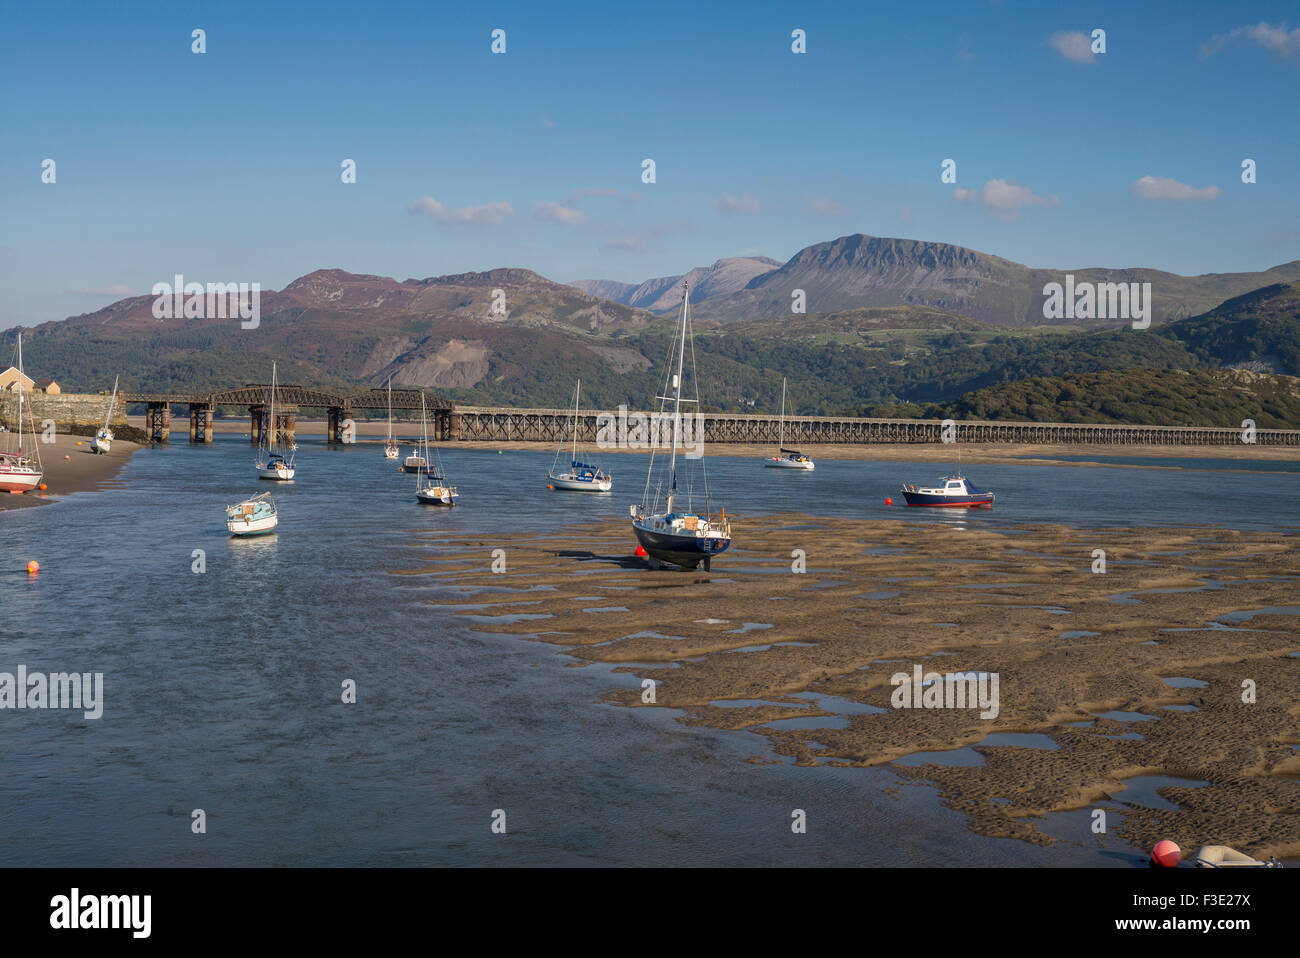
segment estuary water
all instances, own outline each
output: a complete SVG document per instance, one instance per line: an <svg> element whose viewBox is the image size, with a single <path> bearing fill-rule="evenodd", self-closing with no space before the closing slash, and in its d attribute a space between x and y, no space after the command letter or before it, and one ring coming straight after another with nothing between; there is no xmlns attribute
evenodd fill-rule
<svg viewBox="0 0 1300 958"><path fill-rule="evenodd" d="M463 496L457 510L422 507L414 501L414 483L372 443L340 448L300 439L299 478L290 485L256 481L248 441L225 435L208 447L179 444L138 452L105 488L49 505L0 513L0 672L102 672L103 716L87 720L80 711L0 709L0 837L8 865L879 865L1130 865L1134 850L1090 840L1047 848L972 835L929 786L906 786L890 769L800 768L776 759L759 735L685 727L669 709L626 709L600 704L602 693L637 680L600 666L583 667L550 645L472 631L466 621L428 604L432 580L392 574L439 558L438 533L479 534L488 563L494 534L561 529L585 517L624 518L645 484L643 456L608 456L616 492L596 498L552 493L545 488L552 452L442 451L448 474ZM812 474L762 469L757 460L708 459L714 504L726 507L741 537L746 516L788 512L946 523L954 529L1055 521L1097 526L1202 523L1250 529L1300 526L1295 467L1278 463L1278 473L1022 465L970 466L969 478L998 495L995 509L960 513L884 506L902 482L929 483L945 470L928 463L822 461ZM282 517L277 535L245 541L226 536L223 507L258 491L272 491ZM791 832L792 810L807 812L807 834ZM341 685L357 683L357 703L341 702ZM495 811L505 812L506 834L491 831ZM206 833L191 829L195 809L203 809ZM29 558L41 563L38 577L22 571Z"/></svg>

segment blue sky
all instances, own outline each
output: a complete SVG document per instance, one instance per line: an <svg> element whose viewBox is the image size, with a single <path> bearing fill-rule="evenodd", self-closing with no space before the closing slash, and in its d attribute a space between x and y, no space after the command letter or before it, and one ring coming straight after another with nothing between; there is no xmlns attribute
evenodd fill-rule
<svg viewBox="0 0 1300 958"><path fill-rule="evenodd" d="M782 261L807 245L854 232L951 242L1040 267L1148 266L1186 273L1255 270L1300 258L1300 9L1293 3L828 3L300 4L256 2L37 4L1 0L0 22L0 328L81 314L181 273L191 282L254 282L277 289L303 273L329 267L408 278L516 265L561 281L603 277L636 282L733 255L766 254ZM1106 30L1106 53L1094 56L1077 35ZM1241 183L1242 158L1258 162L1258 183ZM357 183L340 183L343 159L357 161ZM957 184L941 183L941 161L956 160ZM207 53L191 53L192 29L205 29ZM793 29L807 31L807 53L791 53ZM642 159L655 159L657 182L641 183ZM506 54L490 52L494 28L506 30ZM56 183L40 182L44 159L56 160Z"/></svg>

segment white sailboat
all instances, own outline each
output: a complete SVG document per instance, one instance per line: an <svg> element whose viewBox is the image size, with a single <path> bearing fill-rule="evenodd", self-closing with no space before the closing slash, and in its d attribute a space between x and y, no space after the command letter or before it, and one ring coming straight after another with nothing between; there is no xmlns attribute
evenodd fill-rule
<svg viewBox="0 0 1300 958"><path fill-rule="evenodd" d="M391 402L391 375L388 381L387 390L388 410L388 427L387 436L384 453L386 459L393 460L399 458L400 452L398 445L393 437Z"/></svg>
<svg viewBox="0 0 1300 958"><path fill-rule="evenodd" d="M422 433L420 462L428 464L423 468L416 468L417 480L416 495L419 502L433 505L454 506L458 498L458 489L447 484L435 443L435 451L436 465L429 463L427 419L423 391L421 391L422 423Z"/></svg>
<svg viewBox="0 0 1300 958"><path fill-rule="evenodd" d="M31 448L35 455L35 459L25 454L23 442L23 417L24 405L21 336L19 332L17 339L17 351L16 368L18 372L17 389L17 417L13 428L6 436L5 450L0 453L0 491L19 494L38 487L43 477L43 468L40 459L33 416L29 409L28 416L30 425ZM16 436L16 447L14 443L12 436Z"/></svg>
<svg viewBox="0 0 1300 958"><path fill-rule="evenodd" d="M255 465L259 478L286 481L294 479L296 471L294 465L294 453L297 448L296 443L291 444L287 450L283 451L275 414L275 402L277 378L276 365L273 361L273 373L269 393L268 408L259 443L259 452Z"/></svg>
<svg viewBox="0 0 1300 958"><path fill-rule="evenodd" d="M114 438L110 425L118 384L118 378L116 377L104 425L95 435L92 447L97 454L106 454L110 452L112 442Z"/></svg>
<svg viewBox="0 0 1300 958"><path fill-rule="evenodd" d="M564 439L563 434L557 449L555 459L548 475L554 489L559 490L591 492L609 492L612 488L612 477L599 468L581 461L578 457L577 441L580 388L580 379L575 388L575 403L574 407L572 448L569 467L566 471L557 472L557 466L564 447Z"/></svg>
<svg viewBox="0 0 1300 958"><path fill-rule="evenodd" d="M278 514L274 501L269 493L263 493L227 508L227 526L231 535L244 537L261 535L274 531L278 523Z"/></svg>
<svg viewBox="0 0 1300 958"><path fill-rule="evenodd" d="M678 493L677 456L681 431L681 402L698 402L698 383L694 400L682 400L681 390L686 337L690 335L688 302L690 286L683 282L683 298L680 328L675 346L678 354L675 374L665 383L665 394L657 397L662 403L673 402L672 448L668 471L669 483L661 510L659 503L662 480L651 497L650 485L654 467L653 447L642 504L630 506L633 530L641 546L650 558L651 567L656 569L662 560L687 569L695 569L701 562L709 572L712 557L726 550L731 545L731 533L724 509L716 521L710 515L706 470L703 477L705 510L702 514L692 511L692 487L688 485L685 510L681 509L681 498ZM697 438L702 452L703 435ZM666 395L668 386L674 394Z"/></svg>
<svg viewBox="0 0 1300 958"><path fill-rule="evenodd" d="M781 415L779 422L778 455L766 458L763 465L768 468L791 469L810 471L816 468L813 460L796 450L784 448L783 428L786 398L786 380L783 376Z"/></svg>

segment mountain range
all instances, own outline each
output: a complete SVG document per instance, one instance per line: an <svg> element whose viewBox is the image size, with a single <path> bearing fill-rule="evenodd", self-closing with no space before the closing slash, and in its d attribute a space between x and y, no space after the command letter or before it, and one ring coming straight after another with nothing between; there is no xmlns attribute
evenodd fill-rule
<svg viewBox="0 0 1300 958"><path fill-rule="evenodd" d="M1091 329L1046 325L1041 318L1042 283L1061 280L1062 273L1031 268L952 245L856 235L808 247L780 266L762 257L724 259L681 276L610 287L556 283L521 267L406 280L327 269L308 273L278 291L262 291L260 326L250 331L225 318L154 318L152 296L133 296L88 314L42 324L24 334L28 373L57 379L69 390L105 390L120 373L124 389L185 393L266 380L272 360L280 362L280 381L320 386L371 385L421 386L470 403L563 407L580 376L585 398L601 408L649 405L658 388L679 301L678 282L693 276L700 386L705 408L764 409L779 404L782 375L790 379L791 408L808 413L848 413L884 403L951 402L971 391L1019 380L1129 369L1211 369L1229 366L1294 375L1300 372L1300 261L1260 272L1185 277L1148 270L1074 270L1077 279L1152 281L1156 328ZM790 313L790 284L806 291L808 313ZM654 310L594 294L602 290Z"/></svg>

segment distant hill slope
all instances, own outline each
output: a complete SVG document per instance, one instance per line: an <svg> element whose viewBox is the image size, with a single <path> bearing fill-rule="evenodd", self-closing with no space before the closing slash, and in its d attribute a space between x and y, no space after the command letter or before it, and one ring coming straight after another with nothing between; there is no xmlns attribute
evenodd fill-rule
<svg viewBox="0 0 1300 958"><path fill-rule="evenodd" d="M1300 376L1300 284L1275 284L1226 301L1207 313L1176 322L1160 330L1160 334L1179 340L1194 354L1206 361L1219 365Z"/></svg>
<svg viewBox="0 0 1300 958"><path fill-rule="evenodd" d="M1152 322L1158 324L1205 312L1227 299L1269 284L1300 282L1300 260L1257 273L1225 273L1190 277L1149 269L1076 268L1057 270L1031 268L1005 259L950 244L855 234L804 248L780 268L755 277L744 289L699 303L696 317L726 322L789 316L794 289L804 290L808 312L836 312L848 309L907 305L930 306L963 315L985 324L1007 327L1039 326L1053 322L1043 318L1044 286L1073 273L1077 282L1150 282L1152 286ZM1096 327L1116 327L1126 323L1109 320L1082 323ZM1062 319L1059 324L1077 324L1081 321Z"/></svg>
<svg viewBox="0 0 1300 958"><path fill-rule="evenodd" d="M710 266L694 268L686 274L651 279L637 285L604 280L580 280L570 284L592 295L607 298L626 305L662 313L677 308L681 302L680 287L684 280L690 283L692 304L729 294L743 288L755 278L780 267L780 262L766 257L736 257L720 259Z"/></svg>
<svg viewBox="0 0 1300 958"><path fill-rule="evenodd" d="M1027 379L969 393L950 403L870 407L867 414L962 419L1090 423L1118 423L1239 428L1245 419L1253 420L1258 428L1300 429L1300 379L1240 370L1193 370L1129 369L1056 377Z"/></svg>

